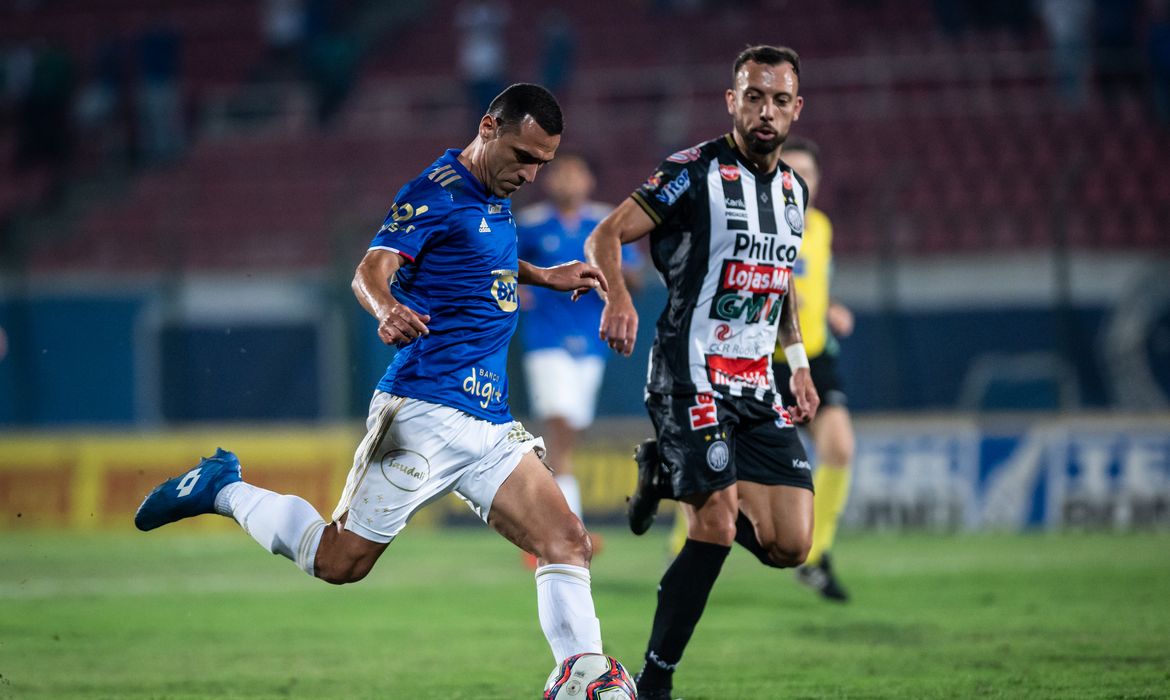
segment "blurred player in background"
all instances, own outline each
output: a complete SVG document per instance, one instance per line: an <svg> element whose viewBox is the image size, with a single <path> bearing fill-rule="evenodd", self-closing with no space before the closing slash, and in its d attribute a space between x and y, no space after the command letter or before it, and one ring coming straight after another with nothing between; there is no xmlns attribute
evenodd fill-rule
<svg viewBox="0 0 1170 700"><path fill-rule="evenodd" d="M835 537L838 521L847 501L854 450L854 437L846 396L837 368L838 338L850 335L853 329L853 315L847 307L832 300L830 294L832 266L832 228L829 218L812 204L815 200L821 176L818 146L810 141L791 136L784 144L783 160L807 182L810 205L806 214L803 241L794 271L803 341L809 359L812 378L821 399L821 406L809 426L815 445L816 468L814 474L814 528L812 545L805 563L796 570L797 580L818 591L827 599L845 602L849 596L834 574L829 555ZM774 355L774 372L777 386L788 403L795 399L788 390L789 369L783 348L778 347Z"/></svg>
<svg viewBox="0 0 1170 700"><path fill-rule="evenodd" d="M518 259L516 230L508 197L553 159L563 126L556 98L538 85L516 84L495 97L466 150L450 149L398 193L390 212L357 269L352 285L359 302L377 319L379 339L400 349L374 393L367 422L368 433L357 449L354 464L331 524L327 525L308 502L296 496L277 494L244 482L236 455L222 450L190 471L158 486L141 505L134 521L144 531L184 518L211 512L232 517L266 549L291 559L308 574L336 584L360 581L417 510L454 490L497 532L540 559L536 574L539 620L558 664L573 654L602 651L600 629L591 595L589 566L591 543L540 458L544 444L511 417L507 399L506 352L517 323L516 283L538 285L579 295L606 284L596 267L579 262L544 269Z"/></svg>
<svg viewBox="0 0 1170 700"><path fill-rule="evenodd" d="M733 118L733 132L668 157L638 190L596 228L585 249L611 282L600 330L612 349L625 355L632 353L639 318L621 279L620 247L650 234L653 259L666 284L669 300L659 319L651 354L646 404L658 438L638 447L638 485L629 505L630 529L641 535L651 524L661 497L680 500L687 520L687 541L660 581L657 607L638 685L641 700L670 699L673 677L733 542L738 542L769 567L794 567L805 561L814 527L811 468L793 424L815 416L818 400L803 347L790 274L801 244L808 193L805 183L780 160L782 145L803 104L798 94L799 57L790 49L759 45L741 52L734 63L732 88L726 90L727 111ZM774 389L771 358L778 336L793 364L791 387L797 403L786 409Z"/></svg>
<svg viewBox="0 0 1170 700"><path fill-rule="evenodd" d="M534 288L523 290L521 311L524 364L532 414L543 422L542 432L549 451L547 461L572 511L583 519L580 489L573 468L573 453L579 433L592 423L608 350L598 334L603 303L599 295L587 295L574 302L569 296L551 290ZM542 175L542 185L549 199L518 212L519 256L537 266L547 267L584 258L584 240L613 207L588 200L596 183L586 159L578 155L561 153ZM623 247L623 271L627 286L637 284L641 262L635 246ZM593 535L596 555L599 542Z"/></svg>

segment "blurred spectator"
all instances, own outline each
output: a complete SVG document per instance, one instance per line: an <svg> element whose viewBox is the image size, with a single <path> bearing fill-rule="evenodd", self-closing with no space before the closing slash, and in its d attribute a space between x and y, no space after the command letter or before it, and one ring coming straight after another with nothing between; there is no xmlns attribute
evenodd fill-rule
<svg viewBox="0 0 1170 700"><path fill-rule="evenodd" d="M0 100L0 104L6 104L16 105L20 103L27 91L32 75L34 61L35 57L30 47L26 45L17 45L6 51L0 57Z"/></svg>
<svg viewBox="0 0 1170 700"><path fill-rule="evenodd" d="M660 91L656 96L655 102L660 105L654 123L655 151L663 153L673 153L687 147L692 125L692 116L695 95L687 76L677 76L663 85L657 86Z"/></svg>
<svg viewBox="0 0 1170 700"><path fill-rule="evenodd" d="M262 17L262 30L271 60L284 64L291 63L298 53L305 38L306 24L306 13L303 0L265 0Z"/></svg>
<svg viewBox="0 0 1170 700"><path fill-rule="evenodd" d="M123 102L128 92L126 88L122 44L116 40L106 40L99 46L88 78L80 91L75 109L75 115L80 137L104 161L120 152L124 153L129 146Z"/></svg>
<svg viewBox="0 0 1170 700"><path fill-rule="evenodd" d="M137 43L139 78L136 100L138 127L143 158L147 162L166 162L180 156L184 143L183 113L181 104L180 71L181 37L171 26L160 25L149 29L140 36Z"/></svg>
<svg viewBox="0 0 1170 700"><path fill-rule="evenodd" d="M308 56L308 73L315 90L316 100L316 113L318 125L325 126L339 110L351 90L355 73L358 63L358 49L354 41L347 35L338 33L318 36L312 41Z"/></svg>
<svg viewBox="0 0 1170 700"><path fill-rule="evenodd" d="M316 100L316 118L319 126L326 126L340 109L352 88L359 57L359 49L353 37L345 31L340 10L334 0L307 0L305 11L306 73L313 86Z"/></svg>
<svg viewBox="0 0 1170 700"><path fill-rule="evenodd" d="M1096 0L1095 34L1099 80L1105 99L1112 99L1125 91L1137 92L1141 83L1140 61L1137 49L1138 34L1136 25L1142 2L1138 0Z"/></svg>
<svg viewBox="0 0 1170 700"><path fill-rule="evenodd" d="M932 4L936 21L943 32L948 36L953 38L962 34L966 26L966 15L964 9L965 3L961 0L933 0Z"/></svg>
<svg viewBox="0 0 1170 700"><path fill-rule="evenodd" d="M459 70L465 84L473 113L480 115L484 114L491 100L506 87L506 52L504 36L504 28L509 21L510 13L507 5L497 0L466 0L456 9L455 25L463 33L460 45Z"/></svg>
<svg viewBox="0 0 1170 700"><path fill-rule="evenodd" d="M1093 9L1091 0L1037 0L1036 7L1049 39L1053 71L1058 83L1058 91L1066 106L1073 108L1081 108L1087 100L1091 63L1089 40L1090 24Z"/></svg>
<svg viewBox="0 0 1170 700"><path fill-rule="evenodd" d="M546 11L542 19L542 33L541 84L556 95L570 82L576 50L576 34L567 15L559 8L553 8Z"/></svg>
<svg viewBox="0 0 1170 700"><path fill-rule="evenodd" d="M1147 43L1153 104L1156 118L1163 127L1170 127L1170 0L1154 0L1151 4L1151 12Z"/></svg>
<svg viewBox="0 0 1170 700"><path fill-rule="evenodd" d="M26 90L19 102L17 128L17 168L32 169L44 166L48 168L50 181L44 204L54 204L63 193L65 180L73 152L72 132L70 128L70 110L74 86L74 68L68 54L54 47L45 46L36 52Z"/></svg>

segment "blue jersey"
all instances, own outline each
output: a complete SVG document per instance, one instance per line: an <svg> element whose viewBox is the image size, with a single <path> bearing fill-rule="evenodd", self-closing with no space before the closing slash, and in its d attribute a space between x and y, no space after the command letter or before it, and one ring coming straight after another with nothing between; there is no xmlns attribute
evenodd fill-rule
<svg viewBox="0 0 1170 700"><path fill-rule="evenodd" d="M508 199L492 196L456 158L461 151L451 149L399 191L384 224L369 247L399 252L408 261L397 273L389 289L398 301L420 314L430 315L429 335L419 337L401 348L378 385L379 390L453 407L493 423L511 422L506 371L507 347L517 325L517 234Z"/></svg>
<svg viewBox="0 0 1170 700"><path fill-rule="evenodd" d="M574 356L608 356L608 346L599 337L600 319L604 304L597 293L588 293L575 302L571 301L571 295L543 288L531 288L531 302L522 308L524 320L522 332L525 351L553 348L562 348ZM588 203L582 207L577 222L566 222L550 203L541 203L518 213L520 257L536 266L549 267L574 260L585 260L584 241L612 208L598 203ZM634 246L622 246L623 265L637 266L640 261Z"/></svg>

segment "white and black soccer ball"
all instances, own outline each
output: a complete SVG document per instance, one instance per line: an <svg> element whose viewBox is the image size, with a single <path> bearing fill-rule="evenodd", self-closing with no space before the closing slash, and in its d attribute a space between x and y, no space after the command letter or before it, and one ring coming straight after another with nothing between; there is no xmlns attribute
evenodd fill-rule
<svg viewBox="0 0 1170 700"><path fill-rule="evenodd" d="M584 653L569 657L553 670L546 683L542 700L634 700L638 697L635 683L624 667L614 658L598 653Z"/></svg>

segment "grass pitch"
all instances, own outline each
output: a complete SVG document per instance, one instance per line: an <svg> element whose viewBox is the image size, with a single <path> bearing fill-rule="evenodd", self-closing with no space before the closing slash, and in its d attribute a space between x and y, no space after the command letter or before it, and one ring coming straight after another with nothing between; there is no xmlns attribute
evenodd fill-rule
<svg viewBox="0 0 1170 700"><path fill-rule="evenodd" d="M151 534L56 535L9 532L0 537L0 698L72 699L319 698L535 699L553 663L537 623L533 579L509 544L484 529L409 530L392 546L367 581L337 588L309 579L284 560L264 553L243 533L194 533L182 524ZM766 569L741 550L733 551L676 678L676 693L690 700L753 698L1170 698L1170 535L897 536L845 534L836 559L855 600L844 607L823 601L794 583L790 573ZM665 562L663 522L642 539L609 529L606 550L594 562L593 589L609 652L637 671L653 612L656 584Z"/></svg>

